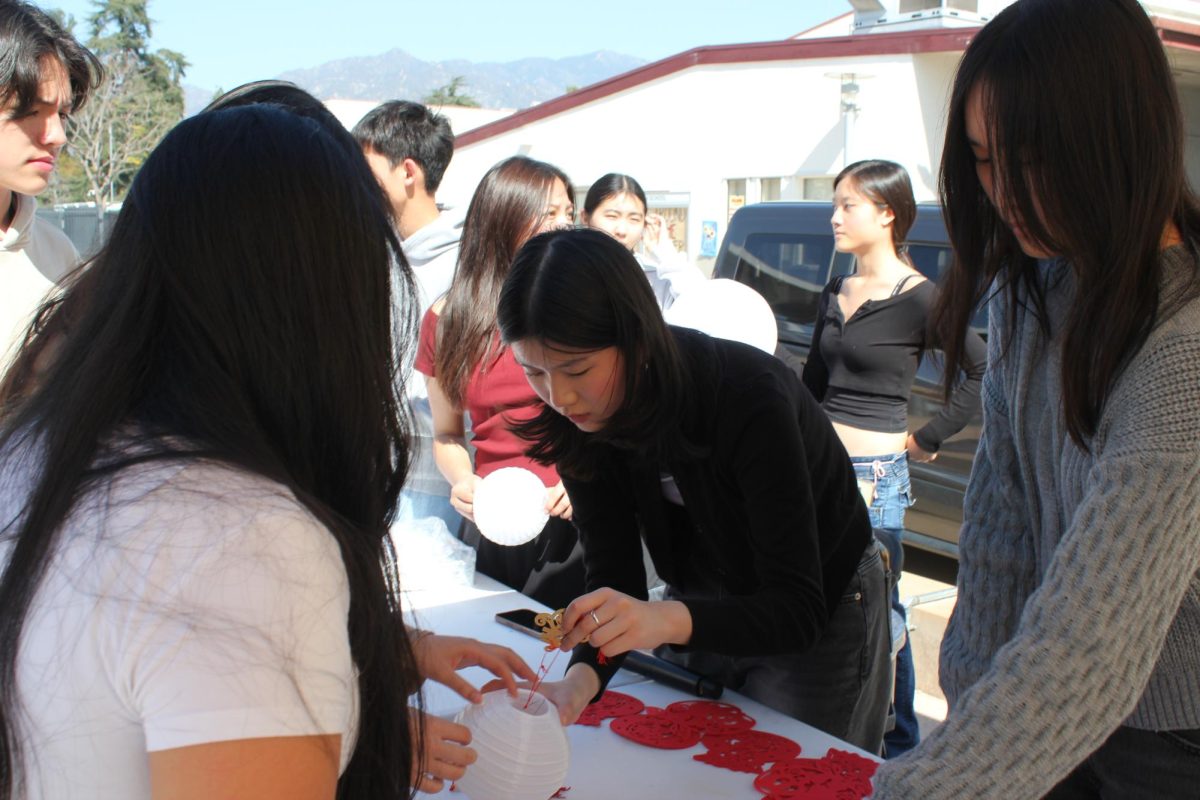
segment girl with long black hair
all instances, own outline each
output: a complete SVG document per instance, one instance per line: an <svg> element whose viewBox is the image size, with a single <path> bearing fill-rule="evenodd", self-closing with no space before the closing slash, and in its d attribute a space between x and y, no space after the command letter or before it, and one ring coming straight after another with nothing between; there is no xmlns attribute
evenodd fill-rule
<svg viewBox="0 0 1200 800"><path fill-rule="evenodd" d="M948 718L918 748L876 774L877 796L939 798L1192 798L1200 781L1200 407L1195 398L1200 381L1200 210L1188 186L1184 163L1185 138L1174 76L1155 27L1136 0L1017 0L975 35L959 66L952 92L941 176L944 209L955 258L934 314L949 364L964 364L969 319L980 300L989 300L988 365L982 387L984 426L964 504L957 604L942 643L940 680L951 707Z"/></svg>
<svg viewBox="0 0 1200 800"><path fill-rule="evenodd" d="M399 348L413 340L412 288L378 188L364 160L313 122L276 108L254 107L201 114L178 125L142 166L104 250L42 314L0 391L0 798L194 798L237 795L267 798L402 798L427 774L454 772L422 753L420 724L411 724L408 698L423 674L401 620L395 562L386 532L408 464L408 432L395 385Z"/></svg>

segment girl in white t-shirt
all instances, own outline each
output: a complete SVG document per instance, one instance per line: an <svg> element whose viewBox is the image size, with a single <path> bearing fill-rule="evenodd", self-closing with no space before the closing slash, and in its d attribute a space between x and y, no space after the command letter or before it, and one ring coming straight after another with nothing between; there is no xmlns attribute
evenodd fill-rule
<svg viewBox="0 0 1200 800"><path fill-rule="evenodd" d="M264 105L202 113L176 126L141 167L106 247L51 306L0 388L0 799L67 798L402 798L417 786L435 791L473 760L465 732L445 721L422 723L407 701L424 676L450 683L470 697L478 693L455 681L453 665L478 661L513 685L512 671L531 675L510 652L468 641L406 633L397 599L397 574L387 532L407 470L409 442L396 370L414 336L414 293L379 190L357 147L314 119Z"/></svg>

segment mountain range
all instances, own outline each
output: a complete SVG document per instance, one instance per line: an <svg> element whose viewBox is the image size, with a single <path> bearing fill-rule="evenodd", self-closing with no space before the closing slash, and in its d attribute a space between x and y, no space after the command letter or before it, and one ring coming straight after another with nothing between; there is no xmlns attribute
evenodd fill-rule
<svg viewBox="0 0 1200 800"><path fill-rule="evenodd" d="M601 51L559 59L528 58L506 63L474 62L466 60L422 61L399 48L382 54L334 60L312 68L288 70L277 77L295 82L320 98L378 100L401 98L420 100L461 75L463 82L457 93L471 97L484 108L524 108L560 95L572 88L582 87L643 65L644 60L608 51Z"/></svg>

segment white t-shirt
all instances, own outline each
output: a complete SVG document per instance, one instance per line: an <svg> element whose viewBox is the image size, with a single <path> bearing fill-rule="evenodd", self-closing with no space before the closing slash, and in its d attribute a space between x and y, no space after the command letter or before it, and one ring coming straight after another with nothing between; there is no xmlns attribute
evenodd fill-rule
<svg viewBox="0 0 1200 800"><path fill-rule="evenodd" d="M123 472L103 490L89 494L68 519L58 549L27 617L18 664L19 734L29 800L133 800L150 797L147 752L212 742L261 737L342 734L342 768L353 748L357 695L347 633L349 594L343 563L334 537L284 488L266 480L211 463L146 464ZM0 529L19 512L31 473L10 461L0 473ZM10 546L0 543L0 561L7 561Z"/></svg>

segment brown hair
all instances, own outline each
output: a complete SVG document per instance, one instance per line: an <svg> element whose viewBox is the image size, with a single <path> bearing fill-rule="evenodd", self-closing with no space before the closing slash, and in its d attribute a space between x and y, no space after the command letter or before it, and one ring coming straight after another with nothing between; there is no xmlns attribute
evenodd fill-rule
<svg viewBox="0 0 1200 800"><path fill-rule="evenodd" d="M481 181L471 201L466 215L456 271L438 324L435 370L441 389L457 407L462 407L470 377L479 365L496 357L500 350L496 326L496 311L502 285L518 249L537 230L555 180L561 181L573 203L571 183L564 173L552 165L521 156L514 156L492 167Z"/></svg>

